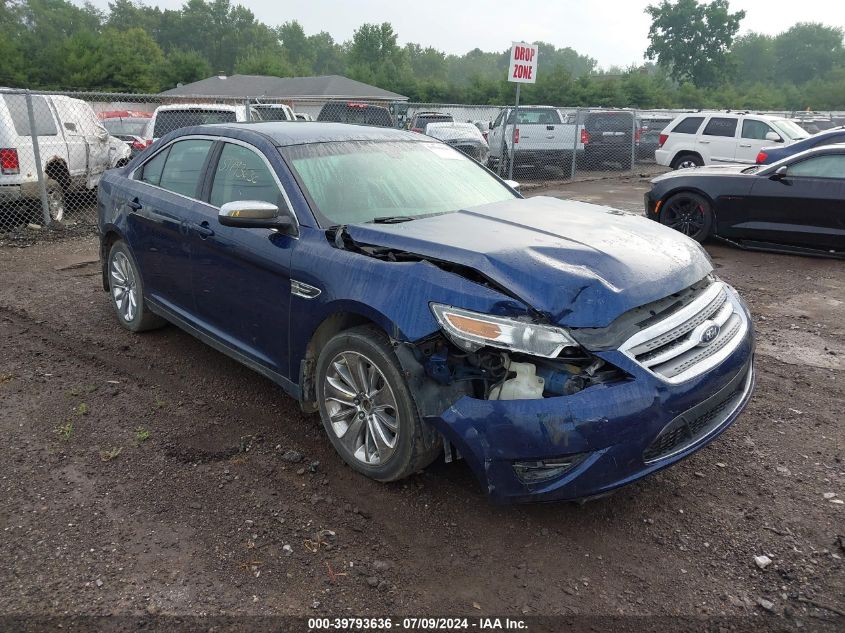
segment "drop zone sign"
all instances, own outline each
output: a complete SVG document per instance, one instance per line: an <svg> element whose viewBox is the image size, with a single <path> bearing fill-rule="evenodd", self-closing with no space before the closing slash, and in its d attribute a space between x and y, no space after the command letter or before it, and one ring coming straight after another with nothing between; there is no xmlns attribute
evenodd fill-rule
<svg viewBox="0 0 845 633"><path fill-rule="evenodd" d="M519 83L535 83L536 79L538 50L538 46L525 43L513 43L510 59L508 75L508 81Z"/></svg>

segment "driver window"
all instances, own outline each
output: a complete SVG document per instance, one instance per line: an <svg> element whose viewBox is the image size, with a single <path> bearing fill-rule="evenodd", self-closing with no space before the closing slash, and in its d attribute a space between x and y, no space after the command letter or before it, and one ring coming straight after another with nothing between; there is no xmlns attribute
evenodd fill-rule
<svg viewBox="0 0 845 633"><path fill-rule="evenodd" d="M754 140L766 140L766 134L774 131L769 125L761 121L753 120L744 120L742 128L742 138Z"/></svg>
<svg viewBox="0 0 845 633"><path fill-rule="evenodd" d="M280 189L268 166L256 152L241 145L225 143L217 165L209 203L219 208L227 202L248 200L269 202L276 205L281 209L287 208Z"/></svg>
<svg viewBox="0 0 845 633"><path fill-rule="evenodd" d="M789 176L821 178L845 180L845 155L840 154L836 155L830 155L811 158L800 162L789 167L787 172Z"/></svg>

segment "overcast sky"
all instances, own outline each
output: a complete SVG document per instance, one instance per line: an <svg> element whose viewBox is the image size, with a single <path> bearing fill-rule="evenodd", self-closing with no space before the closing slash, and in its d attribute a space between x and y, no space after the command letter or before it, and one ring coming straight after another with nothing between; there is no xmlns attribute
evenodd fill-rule
<svg viewBox="0 0 845 633"><path fill-rule="evenodd" d="M292 20L299 20L307 34L326 30L339 42L350 39L354 30L362 23L392 22L401 43L414 42L450 53L462 54L476 47L486 51L506 50L514 40L549 42L560 48L568 46L595 59L605 68L611 65L626 66L643 61L649 24L644 8L651 3L647 0L427 0L404 2L385 0L231 0L251 9L259 20L273 26ZM745 9L746 16L742 23L742 32L751 30L776 35L799 21L815 21L837 26L845 26L845 2L840 0L730 0L731 10ZM145 4L168 8L179 8L184 0L147 0ZM109 0L92 0L95 6L107 8Z"/></svg>

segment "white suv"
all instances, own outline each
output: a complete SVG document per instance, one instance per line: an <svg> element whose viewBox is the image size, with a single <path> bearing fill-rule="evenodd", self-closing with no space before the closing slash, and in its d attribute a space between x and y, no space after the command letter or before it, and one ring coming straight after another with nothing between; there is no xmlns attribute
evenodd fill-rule
<svg viewBox="0 0 845 633"><path fill-rule="evenodd" d="M659 136L659 148L655 151L655 159L658 164L676 169L715 164L734 163L755 164L758 152L765 146L775 143L791 144L808 136L807 132L788 119L773 116L744 113L720 112L698 112L681 114L674 119Z"/></svg>

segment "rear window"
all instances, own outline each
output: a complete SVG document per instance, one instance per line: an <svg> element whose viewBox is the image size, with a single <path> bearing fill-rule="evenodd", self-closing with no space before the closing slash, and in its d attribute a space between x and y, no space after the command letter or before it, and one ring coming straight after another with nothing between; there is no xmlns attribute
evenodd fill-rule
<svg viewBox="0 0 845 633"><path fill-rule="evenodd" d="M102 125L113 135L129 135L141 137L150 120L145 118L109 118L101 121Z"/></svg>
<svg viewBox="0 0 845 633"><path fill-rule="evenodd" d="M3 98L9 111L17 136L31 136L32 132L29 123L28 111L25 96L21 94L4 94ZM44 97L40 96L32 96L33 113L37 136L49 136L58 135L54 117Z"/></svg>
<svg viewBox="0 0 845 633"><path fill-rule="evenodd" d="M289 120L286 109L280 107L264 106L256 106L256 109L262 121L287 121Z"/></svg>
<svg viewBox="0 0 845 633"><path fill-rule="evenodd" d="M356 105L351 105L343 103L326 103L318 116L318 121L325 121L385 127L393 127L393 122L391 116L386 108L366 104Z"/></svg>
<svg viewBox="0 0 845 633"><path fill-rule="evenodd" d="M605 131L610 132L632 132L633 126L633 115L629 113L594 113L586 115L584 127L590 130L601 132Z"/></svg>
<svg viewBox="0 0 845 633"><path fill-rule="evenodd" d="M451 115L427 115L423 116L417 117L416 122L416 127L423 128L429 123L442 122L453 122L454 120Z"/></svg>
<svg viewBox="0 0 845 633"><path fill-rule="evenodd" d="M517 115L519 124L558 124L562 123L561 117L557 110L549 108L519 108ZM509 117L508 123L511 124L514 122L514 112L512 111Z"/></svg>
<svg viewBox="0 0 845 633"><path fill-rule="evenodd" d="M677 124L675 126L671 131L674 133L696 134L704 119L704 117L686 117Z"/></svg>
<svg viewBox="0 0 845 633"><path fill-rule="evenodd" d="M167 110L159 111L155 116L154 138L160 138L170 132L181 128L207 124L236 122L236 115L234 111L222 110L192 109L194 110Z"/></svg>

